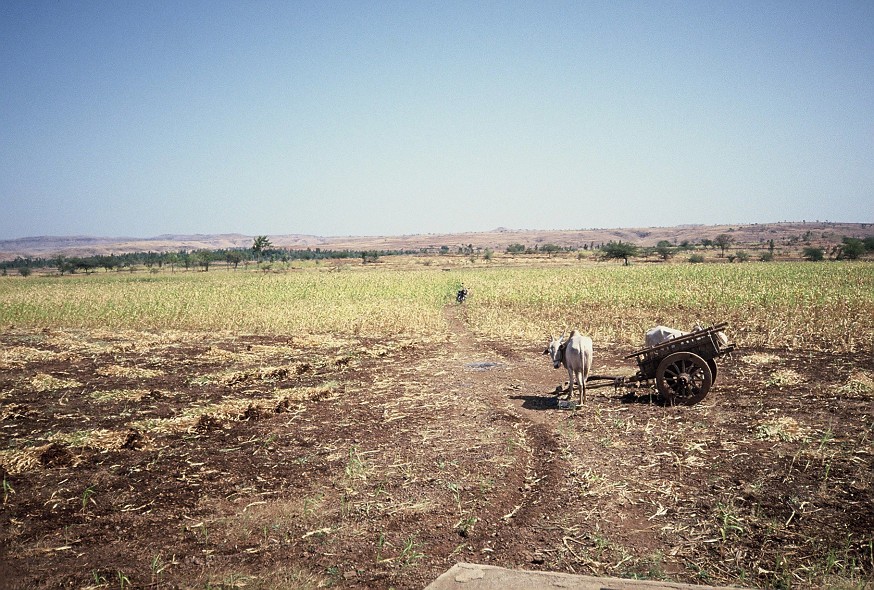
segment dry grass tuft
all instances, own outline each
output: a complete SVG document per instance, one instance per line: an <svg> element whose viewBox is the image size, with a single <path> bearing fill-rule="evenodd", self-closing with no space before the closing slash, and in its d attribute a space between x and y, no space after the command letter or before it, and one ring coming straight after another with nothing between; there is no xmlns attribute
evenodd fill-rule
<svg viewBox="0 0 874 590"><path fill-rule="evenodd" d="M850 375L845 384L837 387L837 392L844 395L851 396L871 397L874 393L874 378L870 373L863 371L857 371Z"/></svg>
<svg viewBox="0 0 874 590"><path fill-rule="evenodd" d="M766 386L775 387L794 386L805 382L804 376L792 369L780 369L773 372L765 383Z"/></svg>
<svg viewBox="0 0 874 590"><path fill-rule="evenodd" d="M81 383L73 379L67 379L55 377L51 375L43 373L39 373L31 379L30 384L33 389L38 392L67 389L81 387Z"/></svg>
<svg viewBox="0 0 874 590"><path fill-rule="evenodd" d="M751 353L753 354L744 355L739 358L744 362L755 366L759 366L767 364L774 364L780 362L780 357L774 354L762 353Z"/></svg>
<svg viewBox="0 0 874 590"><path fill-rule="evenodd" d="M64 354L23 346L12 346L14 347L4 348L0 354L0 370L5 370L22 367L32 362L47 362L64 358Z"/></svg>
<svg viewBox="0 0 874 590"><path fill-rule="evenodd" d="M110 377L136 379L148 379L164 375L163 371L136 367L129 367L117 365L109 365L99 368L96 372L98 375Z"/></svg>
<svg viewBox="0 0 874 590"><path fill-rule="evenodd" d="M795 442L809 440L811 430L802 426L793 418L784 416L759 422L755 428L755 434L758 439L772 441Z"/></svg>
<svg viewBox="0 0 874 590"><path fill-rule="evenodd" d="M80 464L80 459L71 453L65 445L54 441L44 445L4 450L0 451L0 467L12 476L48 466L69 466L74 467Z"/></svg>
<svg viewBox="0 0 874 590"><path fill-rule="evenodd" d="M88 396L95 401L100 402L135 401L141 401L150 395L150 391L146 389L113 389L111 390L100 390L89 393Z"/></svg>

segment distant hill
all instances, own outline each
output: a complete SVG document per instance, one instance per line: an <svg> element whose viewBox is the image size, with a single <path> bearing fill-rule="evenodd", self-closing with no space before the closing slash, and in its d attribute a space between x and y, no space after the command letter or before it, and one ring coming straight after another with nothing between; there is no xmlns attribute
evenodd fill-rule
<svg viewBox="0 0 874 590"><path fill-rule="evenodd" d="M560 246L581 248L585 245L597 245L611 241L631 242L643 246L653 246L663 239L678 244L684 241L696 243L728 232L737 244L764 244L773 238L777 244L794 238L819 243L839 242L844 236L861 238L874 235L874 223L784 222L776 223L737 225L688 225L665 227L559 230L519 230L500 228L484 232L403 235L399 236L344 236L324 237L296 234L268 236L274 246L292 249L318 248L340 250L415 250L446 246L452 249L469 245L503 251L511 244L518 243L528 247L550 243ZM250 248L255 236L241 234L189 235L173 235L167 234L149 238L76 236L40 236L0 241L0 260L9 260L19 257L90 256L142 252L191 251L201 249Z"/></svg>

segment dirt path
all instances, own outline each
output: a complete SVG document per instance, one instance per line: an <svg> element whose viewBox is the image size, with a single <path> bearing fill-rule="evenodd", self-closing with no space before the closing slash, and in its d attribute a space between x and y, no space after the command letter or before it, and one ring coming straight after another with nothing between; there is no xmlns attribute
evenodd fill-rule
<svg viewBox="0 0 874 590"><path fill-rule="evenodd" d="M496 523L492 534L496 540L496 550L515 548L515 559L524 559L530 563L540 561L538 550L549 527L543 519L551 509L551 504L569 467L559 453L560 444L554 433L557 412L548 412L546 408L555 407L554 398L544 391L544 375L549 375L549 366L530 351L518 351L498 343L480 341L468 329L464 317L466 310L463 306L447 306L444 311L452 334L451 343L456 368L449 373L461 376L472 384L472 389L496 416L503 416L512 423L520 438L519 445L524 451L524 477L513 500L512 510ZM513 493L508 486L507 493Z"/></svg>

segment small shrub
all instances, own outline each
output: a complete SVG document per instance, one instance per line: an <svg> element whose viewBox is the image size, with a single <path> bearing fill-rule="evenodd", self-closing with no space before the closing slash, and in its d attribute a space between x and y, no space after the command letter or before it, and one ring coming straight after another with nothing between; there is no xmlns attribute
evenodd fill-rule
<svg viewBox="0 0 874 590"><path fill-rule="evenodd" d="M692 263L703 263L704 261L704 256L700 254L694 254L689 257L689 262Z"/></svg>
<svg viewBox="0 0 874 590"><path fill-rule="evenodd" d="M803 251L803 255L807 260L812 261L823 261L825 252L822 248L814 247L805 247Z"/></svg>

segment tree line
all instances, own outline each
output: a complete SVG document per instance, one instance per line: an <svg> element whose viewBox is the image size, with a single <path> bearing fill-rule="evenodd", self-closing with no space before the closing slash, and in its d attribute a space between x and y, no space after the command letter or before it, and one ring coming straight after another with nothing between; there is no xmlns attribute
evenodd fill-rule
<svg viewBox="0 0 874 590"><path fill-rule="evenodd" d="M213 263L222 263L235 269L240 265L282 263L299 261L359 258L366 262L373 262L384 256L415 254L419 251L399 250L378 250L360 251L320 249L288 250L271 247L257 249L245 248L163 252L145 252L75 257L58 256L50 257L18 257L13 260L0 262L0 273L5 275L13 271L26 276L34 269L54 269L60 274L88 273L100 270L109 271L131 271L144 268L156 271L168 268L172 271L178 270L208 270Z"/></svg>
<svg viewBox="0 0 874 590"><path fill-rule="evenodd" d="M381 256L427 254L434 253L435 248L423 248L416 250L376 250L288 249L275 247L266 236L257 236L250 248L242 248L164 252L143 252L77 257L19 257L13 260L0 262L0 273L4 276L13 270L26 277L35 269L55 269L59 274L90 273L98 270L113 271L135 270L143 268L156 272L165 268L208 271L212 264L218 262L237 269L240 264L258 263L266 271L275 262L288 263L294 261L360 258L362 263L377 262ZM631 258L655 256L667 260L684 251L693 251L699 248L719 248L721 257L726 257L726 251L736 244L731 234L720 234L714 239L702 239L698 245L685 240L677 245L663 239L654 247L642 247L632 242L614 241L598 244L591 242L580 247L564 246L548 243L530 247L517 243L508 245L505 252L512 255L531 254L545 254L551 256L560 252L597 251L603 259L623 260L626 266ZM806 260L817 261L826 259L858 259L874 251L874 236L861 239L844 237L841 243L826 248L810 245L803 248L802 255ZM761 247L760 261L774 260L775 244L773 238ZM750 256L745 250L736 249L726 258L731 262L749 260ZM469 244L458 247L459 254L472 256L481 249ZM704 258L697 253L688 258L690 262L703 262ZM490 261L494 251L486 247L484 257ZM439 253L443 255L450 253L449 246L439 247ZM795 240L809 243L810 236L806 235Z"/></svg>
<svg viewBox="0 0 874 590"><path fill-rule="evenodd" d="M605 259L623 260L626 266L631 258L654 256L666 260L684 251L694 251L699 248L719 249L721 258L726 258L731 262L737 261L744 262L750 259L750 253L742 249L737 249L726 256L726 251L737 245L734 238L729 234L720 234L713 239L702 239L698 245L685 240L678 245L666 240L659 241L655 247L642 247L632 242L614 241L598 244L593 243L583 244L582 248L550 244L536 245L532 248L517 243L511 244L506 248L506 253L514 255L544 253L550 256L559 252L569 252L583 250L598 251L601 257ZM874 235L863 239L844 237L841 242L826 248L810 245L803 248L802 255L805 259L812 261L824 260L827 256L834 260L856 260L870 252L874 252ZM774 261L776 242L772 239L757 247L763 252L758 256L761 261ZM703 262L704 258L699 254L694 254L689 258L690 262ZM811 231L798 240L809 244Z"/></svg>

